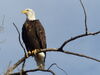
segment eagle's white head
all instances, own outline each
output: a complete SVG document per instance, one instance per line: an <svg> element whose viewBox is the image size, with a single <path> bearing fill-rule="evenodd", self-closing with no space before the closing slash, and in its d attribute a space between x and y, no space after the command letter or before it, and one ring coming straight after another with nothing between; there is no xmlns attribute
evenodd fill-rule
<svg viewBox="0 0 100 75"><path fill-rule="evenodd" d="M32 21L36 19L35 16L35 12L31 9L28 8L22 11L22 13L26 15L27 19L30 21Z"/></svg>

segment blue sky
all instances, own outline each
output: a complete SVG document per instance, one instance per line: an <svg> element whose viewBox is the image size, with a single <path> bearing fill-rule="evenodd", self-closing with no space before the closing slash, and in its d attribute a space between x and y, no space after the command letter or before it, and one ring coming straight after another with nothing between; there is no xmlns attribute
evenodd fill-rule
<svg viewBox="0 0 100 75"><path fill-rule="evenodd" d="M36 18L40 20L44 27L46 31L47 41L48 48L58 48L63 42L71 37L72 37L79 34L84 33L84 16L82 8L80 4L79 0L0 0L0 26L4 27L4 29L1 33L0 31L0 41L3 43L0 43L0 56L1 54L0 61L0 74L3 75L3 74L6 70L9 63L10 61L12 66L15 62L17 62L21 57L25 56L24 55L23 51L18 41L18 35L12 23L14 22L16 24L20 31L21 33L21 29L23 24L25 20L25 15L21 14L21 10L25 9L26 8L32 8L36 13ZM66 55L61 53L49 52L51 53L47 53L46 66L47 69L52 63L56 63L68 73L68 75L100 75L100 63L84 58L79 57L70 55ZM100 59L100 33L99 35L86 37L79 39L69 43L68 45L64 47L64 49L70 51L88 55L89 56L91 56ZM100 1L98 0L82 0L86 9L87 13L88 20L87 22L88 24L88 28L90 32L94 32L100 30L100 9ZM25 68L29 69L36 68L36 64L33 58L29 58L26 63L27 63ZM58 75L65 75L62 71L58 69L54 66L52 69ZM35 75L52 75L48 73L38 72L33 74ZM2 25L2 21L4 16L5 16L4 25ZM21 68L19 66L16 71L17 71ZM32 75L33 73L31 73L28 75Z"/></svg>

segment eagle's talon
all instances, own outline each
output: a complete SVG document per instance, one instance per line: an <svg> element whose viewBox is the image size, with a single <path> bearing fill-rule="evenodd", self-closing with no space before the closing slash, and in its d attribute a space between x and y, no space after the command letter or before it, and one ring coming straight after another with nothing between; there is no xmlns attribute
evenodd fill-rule
<svg viewBox="0 0 100 75"><path fill-rule="evenodd" d="M28 51L28 55L31 55L33 53L30 51Z"/></svg>
<svg viewBox="0 0 100 75"><path fill-rule="evenodd" d="M36 55L37 54L37 50L39 49L34 49L36 50L32 50L32 54Z"/></svg>

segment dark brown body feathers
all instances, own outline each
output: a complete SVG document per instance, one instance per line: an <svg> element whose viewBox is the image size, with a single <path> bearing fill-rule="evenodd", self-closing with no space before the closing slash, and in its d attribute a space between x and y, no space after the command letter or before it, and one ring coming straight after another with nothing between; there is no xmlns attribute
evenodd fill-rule
<svg viewBox="0 0 100 75"><path fill-rule="evenodd" d="M22 28L22 37L23 41L25 44L27 51L31 50L29 51L31 51L35 49L41 49L46 48L46 41L45 32L43 27L39 20L29 21L27 20L24 24Z"/></svg>

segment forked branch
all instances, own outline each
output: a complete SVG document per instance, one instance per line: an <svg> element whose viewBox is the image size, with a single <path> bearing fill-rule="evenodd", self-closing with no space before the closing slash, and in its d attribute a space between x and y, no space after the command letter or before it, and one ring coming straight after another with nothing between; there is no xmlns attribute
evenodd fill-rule
<svg viewBox="0 0 100 75"><path fill-rule="evenodd" d="M67 54L69 54L81 57L87 58L95 61L100 62L100 60L89 56L87 56L83 54L76 53L68 51L63 50L59 50L56 48L49 48L45 49L42 49L37 51L37 53L44 52L52 52L50 51L55 52L61 52ZM24 57L22 58L16 63L11 67L10 67L6 73L10 73L17 67L26 59L29 57L25 58L27 57Z"/></svg>
<svg viewBox="0 0 100 75"><path fill-rule="evenodd" d="M87 36L92 35L100 34L100 31L98 31L93 33L89 32L91 33L88 32L87 21L87 14L84 6L82 2L82 0L80 0L80 3L83 9L85 19L84 17L84 19L85 31L85 33L83 34L78 35L74 37L72 37L64 42L59 49L60 50L62 50L65 45L70 42L80 38L83 37Z"/></svg>
<svg viewBox="0 0 100 75"><path fill-rule="evenodd" d="M91 36L95 35L100 34L100 31L98 31L96 32L84 34L81 34L74 37L72 37L64 42L59 49L62 50L64 46L73 41L83 37L93 35Z"/></svg>

